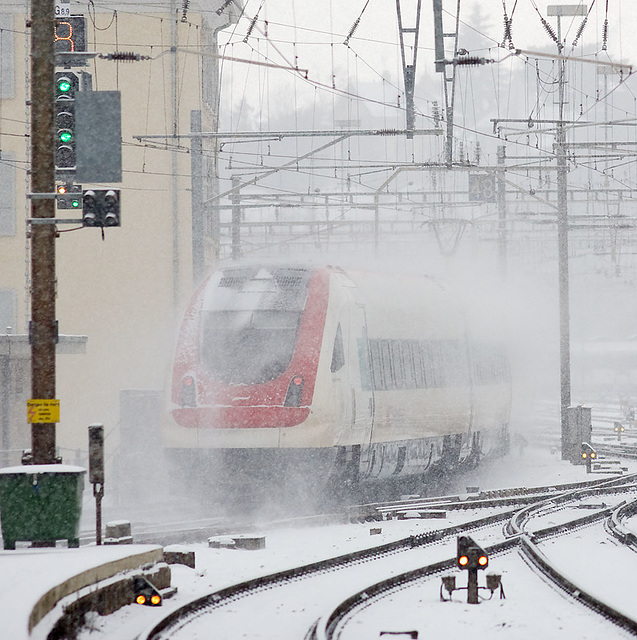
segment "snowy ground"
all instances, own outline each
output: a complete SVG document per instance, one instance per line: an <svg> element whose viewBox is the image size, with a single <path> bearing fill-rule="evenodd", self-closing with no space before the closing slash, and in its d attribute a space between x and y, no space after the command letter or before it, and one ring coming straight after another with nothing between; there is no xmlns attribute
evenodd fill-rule
<svg viewBox="0 0 637 640"><path fill-rule="evenodd" d="M439 580L432 581L395 610L390 606L380 619L374 614L372 621L347 632L346 638L375 638L382 631L420 630L421 637L442 637L453 620L460 634L470 629L474 638L500 637L525 639L529 637L586 639L624 637L623 633L614 630L560 596L527 568L517 554L494 559L492 568L504 574L507 600L494 600L476 607L468 606L459 596L450 603L439 602ZM210 549L205 545L190 545L196 552L197 566L195 571L182 567L173 567L173 581L180 589L174 601L166 601L164 608L173 607L199 595L257 575L271 573L294 565L344 553L474 517L473 513L457 512L449 514L447 521L400 521L382 522L382 535L370 536L368 524L321 527L317 529L262 531L266 538L266 549L258 551L236 551L224 549ZM458 486L478 486L483 489L523 486L539 486L551 483L578 481L598 477L586 474L584 467L575 467L559 459L559 454L527 449L522 455L514 454L483 469L467 473ZM81 636L81 640L134 638L137 632L151 625L164 611L129 606L107 619L93 618L91 627ZM226 616L228 628L215 627L214 639L233 638L232 616ZM255 611L254 638L269 638L267 629L259 628L259 613ZM542 614L538 619L538 606L542 608ZM299 601L298 608L306 606ZM455 633L451 637L461 637Z"/></svg>
<svg viewBox="0 0 637 640"><path fill-rule="evenodd" d="M407 598L407 604L387 609L380 619L358 622L344 638L378 638L380 631L399 631L418 629L423 637L442 637L452 620L457 628L449 637L458 637L464 628L476 639L497 636L522 640L529 637L586 639L624 637L621 632L610 627L558 595L529 570L515 554L494 558L490 568L503 574L507 599L485 602L477 607L466 605L460 596L450 603L439 603L439 580L433 581ZM209 549L206 544L189 545L196 553L196 569L173 565L173 582L178 588L178 594L156 609L131 605L108 617L92 616L79 640L131 640L169 610L205 593L255 576L271 573L285 568L418 533L476 516L469 512L453 512L445 520L407 520L378 523L382 528L382 534L370 536L370 524L365 524L268 531L261 532L266 538L266 549L255 551ZM27 639L26 627L29 608L61 576L78 572L96 562L100 548L77 549L0 551L0 610L3 620L2 638ZM482 469L472 471L459 480L458 487L479 486L482 490L519 486L534 486L591 479L599 476L586 474L585 468L561 461L556 453L528 448L521 454L517 452ZM582 539L581 553L578 549L559 550L559 555L570 558L575 567L595 538ZM60 610L59 606L32 634L33 640L43 640ZM624 589L626 572L617 575L599 572L600 580L615 580L618 590ZM233 630L216 628L213 638L233 638ZM267 631L261 630L260 638L268 638Z"/></svg>

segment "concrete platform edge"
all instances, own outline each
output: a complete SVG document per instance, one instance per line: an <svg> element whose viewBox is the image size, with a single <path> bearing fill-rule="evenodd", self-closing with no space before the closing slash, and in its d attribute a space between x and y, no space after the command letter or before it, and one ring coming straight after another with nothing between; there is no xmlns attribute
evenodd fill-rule
<svg viewBox="0 0 637 640"><path fill-rule="evenodd" d="M86 587L107 579L123 571L137 569L147 564L153 564L163 561L163 549L160 545L155 548L149 549L112 561L105 563L84 571L70 578L46 592L35 605L29 617L28 630L30 635L35 626L55 607L60 600Z"/></svg>

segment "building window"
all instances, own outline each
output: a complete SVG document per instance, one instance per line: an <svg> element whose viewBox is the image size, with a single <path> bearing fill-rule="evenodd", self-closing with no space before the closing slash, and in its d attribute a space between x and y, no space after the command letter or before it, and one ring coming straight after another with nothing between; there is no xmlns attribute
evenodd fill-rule
<svg viewBox="0 0 637 640"><path fill-rule="evenodd" d="M15 236L16 230L15 182L16 174L15 166L13 157L0 151L0 236Z"/></svg>
<svg viewBox="0 0 637 640"><path fill-rule="evenodd" d="M13 16L9 14L0 14L0 99L11 99L15 98L15 82L14 59L14 25Z"/></svg>
<svg viewBox="0 0 637 640"><path fill-rule="evenodd" d="M7 332L7 328L10 326L15 334L16 308L16 295L14 290L0 289L0 333L3 334Z"/></svg>

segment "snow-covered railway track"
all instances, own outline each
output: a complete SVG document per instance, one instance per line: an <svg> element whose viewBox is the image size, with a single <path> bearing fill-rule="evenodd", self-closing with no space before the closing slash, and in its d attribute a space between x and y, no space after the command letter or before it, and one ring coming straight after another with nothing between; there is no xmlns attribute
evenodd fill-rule
<svg viewBox="0 0 637 640"><path fill-rule="evenodd" d="M270 638L302 638L318 616L334 602L336 611L351 599L352 587L360 587L357 598L370 598L370 585L376 584L379 575L387 578L378 588L381 592L444 570L454 565L455 540L457 535L469 531L480 531L481 538L494 543L490 548L494 554L517 544L517 538L505 539L501 524L510 520L529 499L530 495L521 495L514 509L503 509L502 498L515 502L508 489L509 496L495 495L475 500L472 509L485 507L497 511L486 517L474 518L460 524L405 538L381 545L248 580L205 595L172 612L141 637L145 640L184 637L191 638L204 637L212 625L217 631L214 637L227 637L218 629L233 628L229 637ZM402 509L409 511L424 507L411 500L407 505L404 501L392 507L385 505L379 511L388 520ZM610 484L607 480L581 484L572 492L573 500L596 493L600 484ZM558 487L549 487L535 495L535 500L545 503L565 494L558 490L548 500L546 494L555 492ZM610 483L619 490L627 490L624 483L630 483L631 478L614 478ZM456 499L448 502L457 509ZM259 611L259 619L255 618L253 611ZM272 628L283 623L284 629ZM435 503L427 500L428 509ZM305 604L301 607L297 606L300 600ZM529 494L521 489L520 494Z"/></svg>
<svg viewBox="0 0 637 640"><path fill-rule="evenodd" d="M632 589L626 589L620 606L613 606L620 599L617 593L604 593L604 585L593 588L569 577L572 567L562 568L570 544L572 557L572 537L586 527L593 528L592 542L599 546L609 542L604 527L623 543L635 545L637 537L622 523L637 512L637 499L629 503L621 502L617 507L607 507L604 503L584 517L570 517L565 515L569 504L595 494L609 501L617 500L617 491L636 490L634 485L617 486L616 482L607 482L606 494L600 494L600 490L574 491L521 510L505 526L507 540L484 547L489 556L504 559L504 566L516 567L515 557L522 556L525 562L562 591L614 625L620 634L637 635L637 606L631 606ZM396 618L396 609L409 611L418 598L414 593L436 593L431 578L456 567L456 556L426 566L387 578L354 593L328 613L318 619L307 638L313 640L346 640L359 637L376 637L383 632L378 621ZM600 564L607 567L614 562L632 562L637 570L637 555L631 553L627 560L625 551L615 545L614 550L619 551L618 558L610 558L608 552L601 558L590 552L579 554L579 567L590 582ZM587 637L585 629L599 629L600 622L587 619L582 632L574 629L575 637ZM556 515L562 522L538 529L537 524ZM550 629L541 629L546 620L542 615L532 635L545 635ZM405 633L417 638L417 623L402 628ZM547 554L539 547L548 540L556 547ZM459 633L470 616L466 615L456 621ZM437 608L438 618L445 619L444 609ZM514 615L518 623L523 613L518 610ZM549 598L545 613L549 614L552 605ZM399 633L395 626L385 633ZM393 606L394 615L390 617L386 612ZM422 611L433 609L429 601ZM453 630L448 625L445 630L454 636ZM466 607L462 614L468 614L470 607ZM528 591L529 581L527 577L525 587ZM521 554L511 553L518 548ZM607 629L604 636L609 637ZM455 624L450 620L446 624Z"/></svg>

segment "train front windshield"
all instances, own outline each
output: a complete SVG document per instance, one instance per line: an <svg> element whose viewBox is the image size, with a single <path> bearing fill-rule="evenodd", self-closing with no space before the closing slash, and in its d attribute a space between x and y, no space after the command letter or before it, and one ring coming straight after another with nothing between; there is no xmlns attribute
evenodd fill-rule
<svg viewBox="0 0 637 640"><path fill-rule="evenodd" d="M292 358L302 314L305 306L309 276L304 270L241 269L237 270L226 270L210 289L206 296L202 313L201 356L203 365L211 377L227 384L256 384L268 382L281 375L288 367Z"/></svg>

